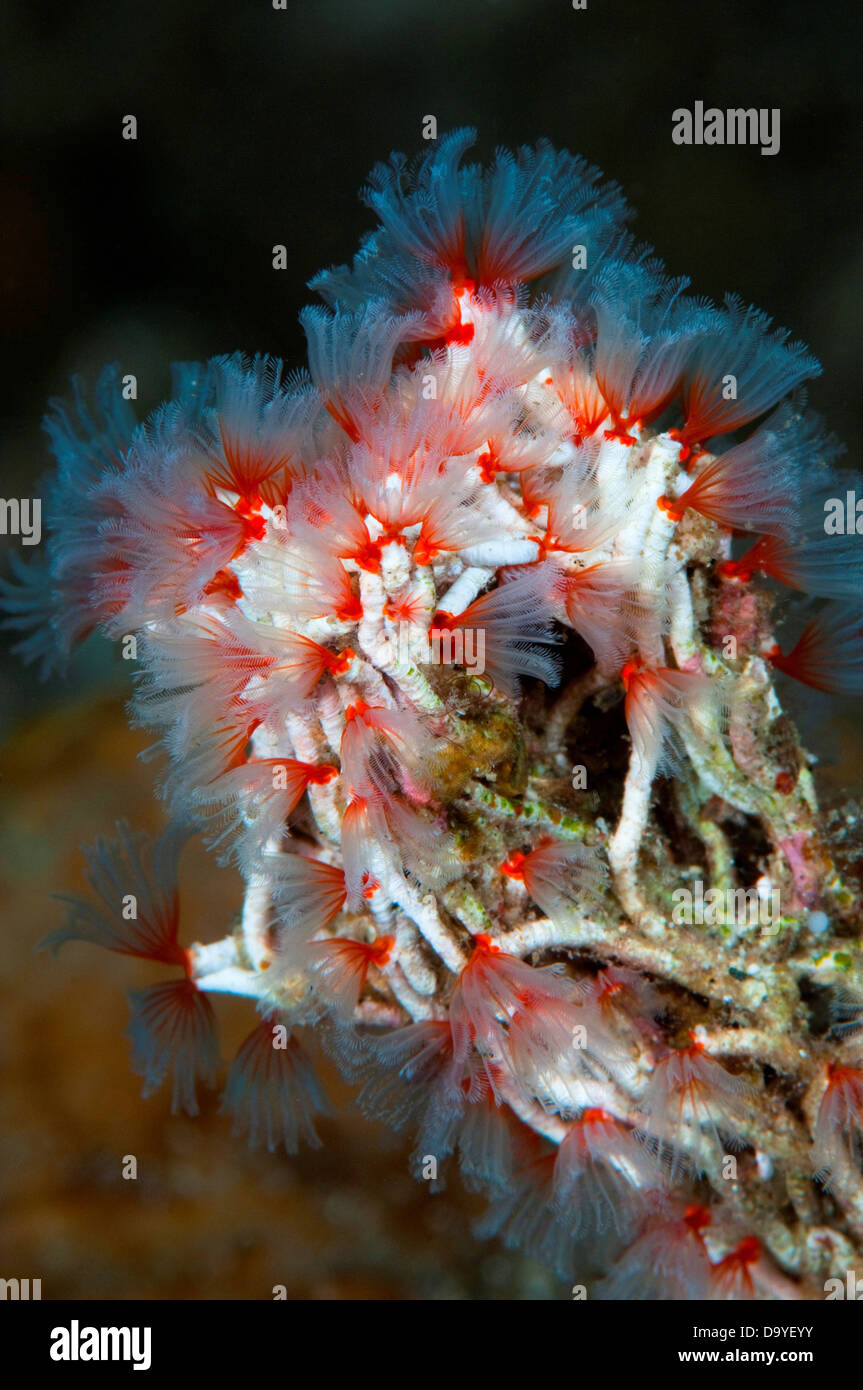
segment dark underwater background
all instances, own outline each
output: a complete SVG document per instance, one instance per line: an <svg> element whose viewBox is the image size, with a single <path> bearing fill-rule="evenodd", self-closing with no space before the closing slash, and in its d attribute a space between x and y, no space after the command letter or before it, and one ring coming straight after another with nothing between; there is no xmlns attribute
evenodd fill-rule
<svg viewBox="0 0 863 1390"><path fill-rule="evenodd" d="M310 298L304 283L320 268L348 260L373 220L355 195L371 166L394 150L419 150L423 116L436 115L440 131L471 123L480 133L472 158L543 137L585 155L621 184L639 213L635 228L698 293L738 292L808 343L825 368L809 399L849 447L847 466L860 469L863 252L861 233L861 9L846 3L659 0L589 0L583 12L560 0L291 0L279 11L267 0L98 0L62 7L7 0L0 14L0 290L3 336L0 478L3 496L40 496L38 480L50 461L40 423L47 399L114 360L138 378L139 405L149 410L169 393L169 363L242 349L305 360L297 312ZM163 812L152 794L153 767L136 759L150 739L125 725L128 667L98 638L75 657L67 676L43 686L11 656L6 634L0 649L0 849L5 863L0 890L0 1276L43 1279L43 1298L268 1298L277 1283L293 1298L553 1298L567 1291L536 1264L473 1240L468 1227L480 1204L457 1184L436 1197L408 1177L404 1143L346 1111L322 1127L326 1147L295 1159L248 1152L209 1099L199 1119L171 1118L164 1093L144 1102L127 1064L125 991L149 978L134 962L73 946L57 961L32 951L61 913L49 894L81 888L79 849L123 817L155 829ZM701 99L707 106L780 108L781 152L771 158L750 147L682 148L671 143L672 111ZM808 742L826 759L819 778L826 800L860 786L861 748L856 711L798 702ZM183 894L187 938L223 935L240 900L239 881L196 848L186 854ZM226 1055L251 1024L249 1008L219 1001ZM121 1180L122 1155L138 1157L138 1181ZM272 246L287 246L288 270L272 270ZM120 138L124 115L137 116L138 140Z"/></svg>

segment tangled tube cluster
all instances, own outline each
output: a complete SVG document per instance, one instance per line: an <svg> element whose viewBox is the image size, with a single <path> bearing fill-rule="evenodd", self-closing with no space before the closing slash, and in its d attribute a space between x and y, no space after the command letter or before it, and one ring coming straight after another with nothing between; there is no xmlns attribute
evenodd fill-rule
<svg viewBox="0 0 863 1390"><path fill-rule="evenodd" d="M171 1075L174 1105L195 1113L197 1084L215 1084L219 1057L210 994L227 991L255 1000L262 1018L231 1066L223 1100L242 1130L271 1148L317 1142L313 1118L327 1107L306 1049L314 1036L361 1085L360 1105L415 1133L416 1172L439 1183L447 1158L493 1200L483 1226L590 1284L592 1297L806 1297L863 1239L863 1052L857 1045L853 906L824 845L808 767L773 687L773 668L826 691L863 691L857 538L824 529L824 500L837 490L836 443L807 412L801 385L820 370L804 347L732 295L720 306L692 297L626 229L628 206L593 167L546 144L497 154L488 169L462 162L475 133L457 130L409 164L400 156L374 170L363 196L380 221L354 260L311 283L329 307L304 310L310 372L286 375L277 359L236 355L176 369L174 399L138 425L114 370L47 419L59 471L50 486L48 556L3 587L24 656L50 665L93 629L135 646L134 720L160 731L171 825L156 842L127 828L89 853L90 902L73 901L51 945L78 938L181 971L132 995L132 1061L151 1091ZM651 817L670 774L680 814L713 886L736 892L733 823L760 829L759 894L782 892L784 912L767 933L751 922L673 923L669 895L686 877ZM222 941L181 945L176 864L184 839L197 831L244 875L243 919ZM825 601L784 653L772 633L768 592L756 573ZM818 1034L805 1016L805 982L845 1002ZM590 744L591 711L620 751L604 760Z"/></svg>

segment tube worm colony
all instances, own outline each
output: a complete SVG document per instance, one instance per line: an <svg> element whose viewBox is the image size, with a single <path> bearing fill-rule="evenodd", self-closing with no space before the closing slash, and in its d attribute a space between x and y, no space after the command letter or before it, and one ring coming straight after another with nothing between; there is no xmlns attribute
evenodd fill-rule
<svg viewBox="0 0 863 1390"><path fill-rule="evenodd" d="M803 346L732 295L720 307L692 296L630 232L624 197L584 161L546 145L499 152L487 169L463 162L474 132L455 131L411 164L399 156L373 170L363 197L380 222L352 262L311 282L328 307L304 310L310 371L286 375L279 360L239 355L177 368L173 400L139 425L109 369L89 405L81 388L47 420L56 459L46 560L5 584L6 621L22 631L22 655L51 666L93 629L138 643L133 719L160 732L171 824L156 842L125 827L88 854L91 901L73 901L52 945L76 938L173 967L173 977L132 994L132 1059L149 1092L170 1077L175 1106L195 1114L197 1087L216 1084L215 993L246 995L262 1016L229 1070L223 1103L252 1141L294 1152L327 1106L307 1052L313 1035L360 1086L361 1107L413 1132L418 1174L456 1160L466 1182L492 1198L482 1224L608 1298L805 1298L863 1257L863 1036L859 917L825 839L808 763L775 688L775 672L835 693L863 691L858 541L824 529L824 500L837 491L836 443L808 411L801 386L820 369ZM188 835L199 832L247 884L241 921L219 942L181 945L176 862ZM766 578L824 601L793 644L777 644ZM721 912L676 911L696 889Z"/></svg>

